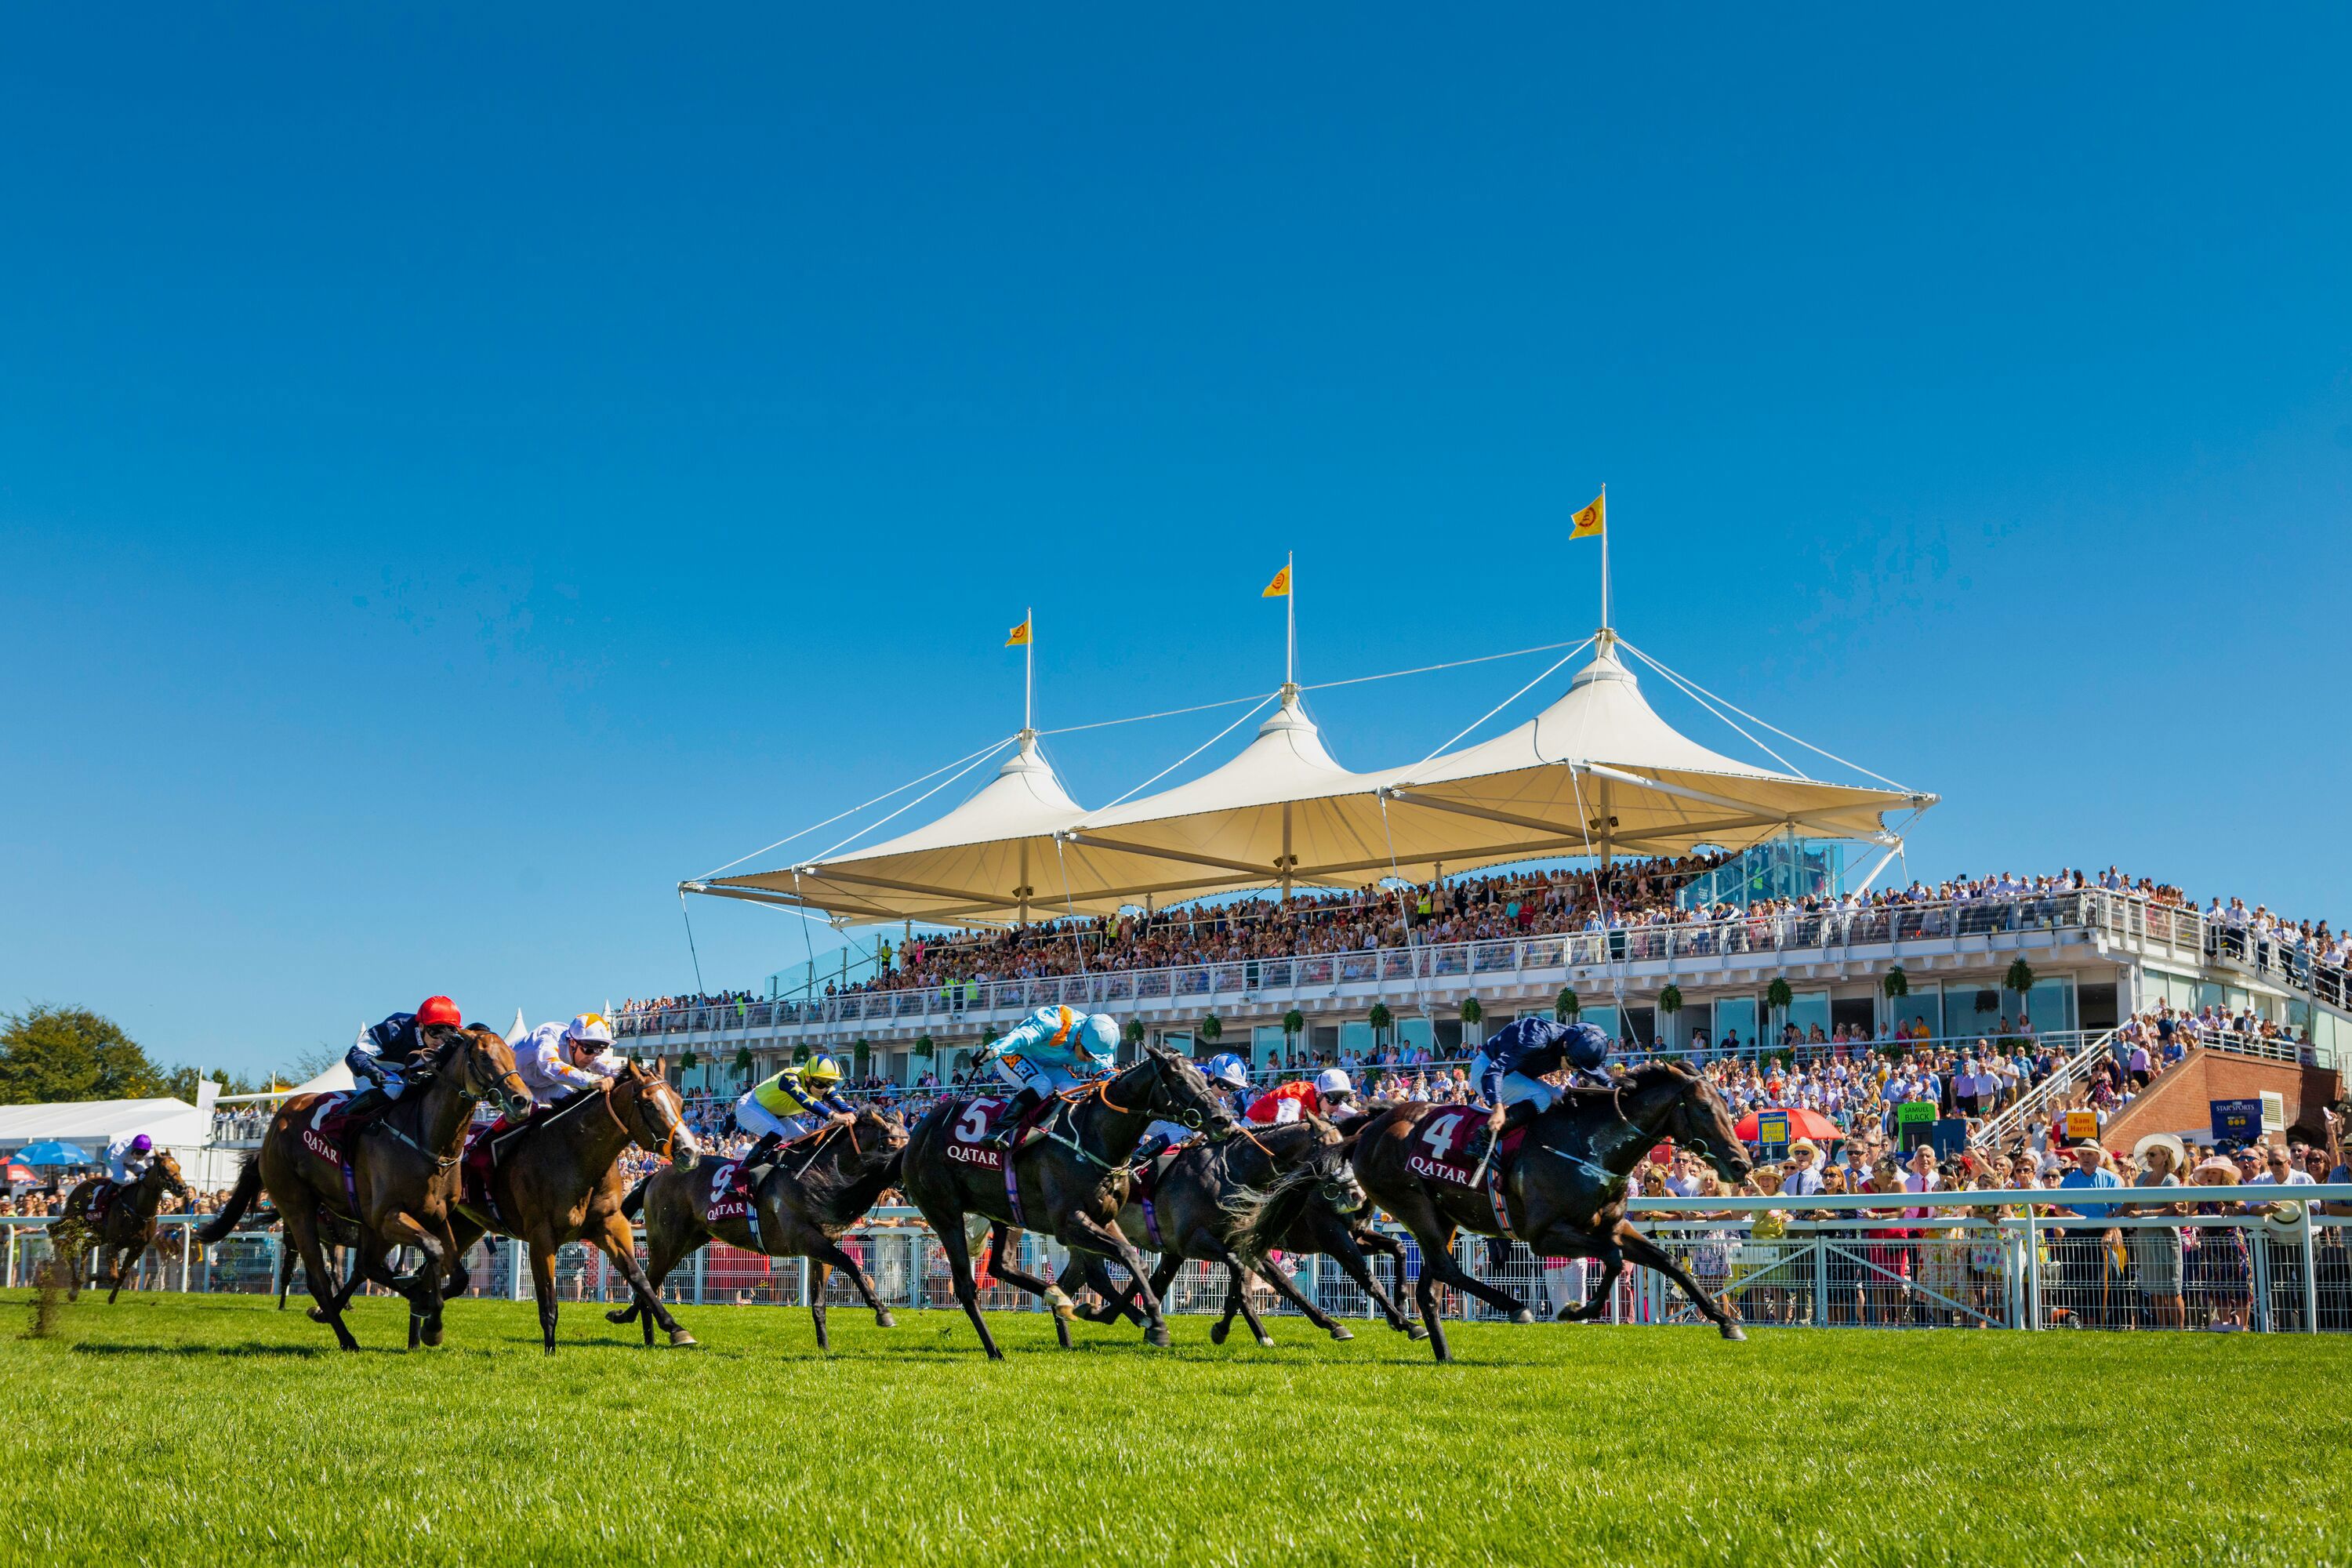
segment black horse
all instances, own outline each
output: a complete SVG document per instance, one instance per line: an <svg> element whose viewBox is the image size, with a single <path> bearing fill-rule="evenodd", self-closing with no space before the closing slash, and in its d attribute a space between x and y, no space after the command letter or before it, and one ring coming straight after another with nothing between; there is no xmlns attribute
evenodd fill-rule
<svg viewBox="0 0 2352 1568"><path fill-rule="evenodd" d="M1564 1321L1589 1321L1603 1310L1627 1260L1664 1274L1685 1291L1727 1339L1745 1339L1743 1331L1669 1255L1625 1220L1629 1173L1664 1138L1699 1152L1727 1182L1745 1180L1752 1167L1722 1100L1699 1074L1670 1062L1638 1066L1610 1089L1569 1089L1528 1126L1519 1154L1500 1184L1509 1231L1541 1257L1601 1258L1605 1273L1591 1302L1558 1314ZM1439 1362L1451 1360L1434 1296L1441 1282L1486 1301L1525 1323L1533 1316L1515 1296L1467 1274L1453 1259L1450 1246L1458 1229L1492 1237L1502 1233L1486 1191L1415 1172L1414 1163L1429 1164L1413 1147L1423 1116L1434 1107L1407 1103L1374 1118L1358 1136L1354 1167L1368 1194L1416 1237L1423 1255L1416 1298Z"/></svg>
<svg viewBox="0 0 2352 1568"><path fill-rule="evenodd" d="M1389 1327L1415 1340L1427 1337L1425 1329L1399 1308L1407 1288L1404 1243L1374 1225L1377 1210L1366 1201L1346 1210L1313 1192L1287 1226L1268 1237L1267 1246L1293 1256L1321 1254L1331 1258L1377 1308ZM1376 1253L1389 1258L1394 1292L1381 1286L1369 1255ZM1223 1319L1212 1331L1212 1340L1222 1342L1241 1302L1230 1298Z"/></svg>
<svg viewBox="0 0 2352 1568"><path fill-rule="evenodd" d="M1052 1237L1074 1251L1112 1257L1139 1283L1146 1279L1141 1257L1116 1224L1129 1190L1129 1163L1148 1123L1160 1119L1206 1131L1213 1140L1230 1136L1238 1126L1223 1100L1189 1060L1161 1047L1147 1047L1139 1061L1113 1077L1062 1094L1041 1123L1049 1132L1003 1154L1020 1199L1018 1218L1008 1193L1006 1170L973 1160L978 1143L952 1134L971 1109L970 1100L953 1099L934 1107L917 1122L904 1152L902 1186L940 1243L950 1263L955 1292L992 1360L1003 1357L980 1309L965 1225L967 1215L988 1219L994 1272L1005 1281L1054 1303L1057 1336L1067 1348L1070 1304L1058 1286L1014 1268L1007 1259L1011 1231L1016 1226ZM1148 1340L1160 1347L1171 1343L1158 1296L1143 1288Z"/></svg>
<svg viewBox="0 0 2352 1568"><path fill-rule="evenodd" d="M1228 1312L1211 1332L1212 1342L1223 1343L1236 1308L1261 1346L1274 1343L1246 1300L1246 1276L1253 1270L1335 1340L1350 1340L1352 1332L1320 1310L1265 1255L1318 1198L1335 1212L1360 1210L1366 1201L1348 1159L1353 1147L1330 1122L1309 1116L1292 1123L1244 1127L1237 1136L1219 1144L1191 1143L1166 1155L1148 1207L1134 1193L1118 1215L1120 1228L1133 1245L1160 1254L1150 1288L1161 1299L1186 1261L1221 1264L1229 1277ZM1105 1307L1081 1315L1106 1324L1126 1314L1141 1321L1130 1287L1115 1289L1100 1258L1075 1253L1059 1283L1066 1290L1075 1283L1087 1284L1104 1297Z"/></svg>

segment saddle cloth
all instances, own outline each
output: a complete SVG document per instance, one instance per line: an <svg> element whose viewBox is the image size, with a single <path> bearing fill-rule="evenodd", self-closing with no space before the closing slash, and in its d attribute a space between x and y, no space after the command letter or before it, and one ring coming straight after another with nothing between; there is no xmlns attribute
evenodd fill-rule
<svg viewBox="0 0 2352 1568"><path fill-rule="evenodd" d="M964 1102L949 1121L946 1157L953 1163L1000 1172L1004 1168L1004 1151L991 1145L1012 1102L1011 1097L982 1097ZM1065 1106L1059 1098L1049 1099L1022 1118L1023 1131Z"/></svg>
<svg viewBox="0 0 2352 1568"><path fill-rule="evenodd" d="M1410 1140L1409 1168L1418 1174L1471 1190L1486 1134L1488 1113L1483 1108L1445 1105L1435 1107L1417 1122ZM1496 1175L1509 1168L1524 1140L1525 1129L1514 1129L1506 1133L1493 1161L1489 1162L1489 1175Z"/></svg>
<svg viewBox="0 0 2352 1568"><path fill-rule="evenodd" d="M301 1142L308 1152L332 1163L348 1166L347 1152L354 1125L348 1108L352 1096L349 1092L333 1092L323 1097L301 1129Z"/></svg>

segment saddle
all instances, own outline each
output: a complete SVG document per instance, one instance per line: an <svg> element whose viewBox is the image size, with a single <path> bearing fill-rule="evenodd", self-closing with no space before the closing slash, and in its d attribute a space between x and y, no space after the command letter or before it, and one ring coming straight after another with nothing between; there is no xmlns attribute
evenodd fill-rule
<svg viewBox="0 0 2352 1568"><path fill-rule="evenodd" d="M349 1210L341 1218L353 1218L358 1211L353 1167L348 1152L353 1139L372 1122L373 1109L362 1106L359 1115L353 1113L354 1094L339 1092L325 1096L300 1129L300 1141L307 1152L339 1168Z"/></svg>
<svg viewBox="0 0 2352 1568"><path fill-rule="evenodd" d="M982 1097L968 1101L948 1124L947 1158L953 1163L994 1171L1006 1170L1006 1154L1024 1145L1031 1131L1054 1115L1067 1115L1068 1102L1057 1094L1028 1110L1007 1140L1011 1151L995 1146L1005 1113L1012 1102L1011 1097Z"/></svg>

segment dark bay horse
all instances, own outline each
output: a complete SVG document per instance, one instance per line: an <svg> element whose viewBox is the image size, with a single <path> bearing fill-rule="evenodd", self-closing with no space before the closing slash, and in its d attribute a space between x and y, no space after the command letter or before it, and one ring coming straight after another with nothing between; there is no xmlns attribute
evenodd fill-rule
<svg viewBox="0 0 2352 1568"><path fill-rule="evenodd" d="M441 1039L412 1073L406 1093L353 1135L341 1159L311 1124L325 1110L323 1095L293 1095L279 1107L258 1149L246 1163L227 1205L199 1234L206 1246L226 1237L258 1193L266 1191L301 1258L319 1318L332 1328L341 1349L355 1352L359 1344L342 1320L343 1308L362 1281L374 1278L410 1297L409 1347L439 1343L442 1286L455 1255L450 1220L459 1195L458 1161L474 1109L485 1098L502 1096L509 1113L520 1118L531 1104L509 1048L496 1030L471 1025L462 1029L435 1027ZM320 1220L331 1214L357 1223L359 1253L342 1287L336 1289L320 1246ZM426 1262L409 1275L394 1280L382 1268L393 1249L417 1247Z"/></svg>
<svg viewBox="0 0 2352 1568"><path fill-rule="evenodd" d="M1150 1121L1162 1119L1224 1138L1238 1130L1231 1110L1190 1061L1164 1048L1148 1045L1135 1065L1083 1089L1066 1091L1040 1125L1052 1128L1066 1118L1068 1133L1032 1138L1004 1155L1021 1200L1016 1222L1004 1169L960 1159L950 1131L971 1107L970 1100L944 1100L918 1120L904 1154L903 1187L941 1244L950 1266L956 1294L991 1359L1003 1359L980 1308L965 1224L967 1215L989 1219L993 1270L1003 1280L1054 1302L1057 1336L1068 1347L1068 1300L1056 1284L1015 1269L1007 1260L1010 1234L1015 1226L1054 1237L1074 1251L1108 1256L1123 1264L1141 1292L1150 1343L1164 1347L1171 1342L1157 1294L1150 1289L1139 1254L1116 1223L1129 1192L1129 1163Z"/></svg>
<svg viewBox="0 0 2352 1568"><path fill-rule="evenodd" d="M649 1072L633 1061L602 1088L583 1091L496 1140L480 1209L462 1200L451 1223L454 1250L447 1295L462 1295L469 1282L462 1257L486 1231L520 1239L529 1247L544 1351L553 1354L558 1310L554 1273L557 1250L567 1242L583 1240L598 1247L628 1281L636 1302L649 1310L646 1343L656 1321L675 1346L696 1342L662 1303L635 1257L635 1230L621 1210L625 1192L617 1159L631 1142L684 1172L695 1170L702 1152L686 1123L682 1100L657 1067Z"/></svg>
<svg viewBox="0 0 2352 1568"><path fill-rule="evenodd" d="M652 1343L653 1320L646 1310L658 1311L658 1284L678 1262L712 1239L771 1258L805 1256L812 1261L810 1303L819 1349L830 1349L824 1290L833 1269L845 1272L883 1329L896 1326L890 1311L878 1300L871 1277L840 1244L840 1238L898 1178L900 1157L909 1139L903 1119L866 1104L852 1122L818 1131L784 1146L754 1194L761 1221L755 1237L746 1215L712 1218L711 1178L688 1175L689 1166L656 1169L626 1195L625 1213L644 1215L648 1247L647 1287L628 1308L608 1312L608 1321L623 1324L644 1316L646 1342Z"/></svg>
<svg viewBox="0 0 2352 1568"><path fill-rule="evenodd" d="M95 1253L99 1278L110 1285L107 1302L112 1304L124 1283L156 1237L156 1215L167 1190L186 1200L191 1194L173 1155L159 1148L144 1172L131 1183L117 1185L100 1176L78 1183L67 1198L61 1217L51 1226L53 1250L67 1272L68 1300L78 1300L88 1259ZM103 1215L93 1226L90 1210L105 1186L113 1188ZM110 1254L115 1261L111 1272L106 1268Z"/></svg>
<svg viewBox="0 0 2352 1568"><path fill-rule="evenodd" d="M1381 1312L1388 1326L1416 1340L1427 1337L1425 1329L1399 1308L1407 1289L1403 1242L1375 1226L1376 1209L1368 1202L1345 1211L1317 1193L1310 1194L1296 1217L1267 1243L1289 1255L1321 1254L1332 1258ZM1394 1285L1394 1295L1380 1284L1368 1254L1379 1253L1390 1260ZM1239 1303L1230 1299L1223 1320L1212 1331L1213 1340L1222 1342Z"/></svg>
<svg viewBox="0 0 2352 1568"><path fill-rule="evenodd" d="M1560 1312L1562 1320L1588 1321L1604 1310L1627 1261L1666 1274L1728 1340L1745 1339L1744 1332L1669 1255L1625 1220L1628 1176L1655 1145L1665 1138L1699 1152L1727 1182L1744 1180L1752 1168L1725 1104L1701 1076L1672 1062L1636 1066L1611 1089L1569 1089L1528 1126L1520 1152L1501 1184L1509 1231L1540 1257L1595 1257L1603 1262L1604 1276L1591 1302ZM1525 1323L1533 1316L1517 1298L1463 1271L1449 1250L1457 1229L1492 1237L1502 1233L1486 1192L1415 1173L1415 1136L1429 1105L1405 1104L1373 1118L1358 1135L1354 1167L1368 1194L1416 1237L1423 1255L1416 1300L1439 1362L1452 1360L1436 1308L1436 1287L1442 1283L1486 1301Z"/></svg>
<svg viewBox="0 0 2352 1568"><path fill-rule="evenodd" d="M1275 1343L1247 1301L1246 1275L1254 1271L1332 1339L1347 1342L1353 1334L1307 1299L1265 1256L1315 1199L1335 1209L1360 1210L1366 1200L1349 1161L1353 1147L1333 1124L1313 1116L1271 1126L1244 1123L1236 1136L1214 1145L1194 1142L1176 1150L1158 1177L1148 1210L1133 1193L1118 1216L1121 1231L1140 1250L1158 1251L1160 1261L1150 1280L1152 1292L1162 1298L1186 1261L1206 1261L1224 1267L1229 1284L1227 1314L1210 1332L1213 1342L1223 1343L1236 1308L1262 1347ZM1142 1320L1129 1290L1115 1290L1100 1258L1075 1253L1059 1284L1084 1282L1102 1295L1107 1306L1084 1317L1108 1324L1124 1314Z"/></svg>

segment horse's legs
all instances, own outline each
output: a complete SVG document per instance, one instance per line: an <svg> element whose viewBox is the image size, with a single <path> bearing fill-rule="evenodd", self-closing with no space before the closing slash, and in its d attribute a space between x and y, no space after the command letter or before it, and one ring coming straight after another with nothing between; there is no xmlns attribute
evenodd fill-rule
<svg viewBox="0 0 2352 1568"><path fill-rule="evenodd" d="M829 1340L825 1292L834 1266L824 1258L812 1255L810 1260L810 1305L817 1346L821 1352L829 1350Z"/></svg>
<svg viewBox="0 0 2352 1568"><path fill-rule="evenodd" d="M424 1342L425 1330L435 1322L440 1309L442 1283L447 1262L446 1246L436 1228L404 1212L397 1212L389 1218L381 1244L414 1246L423 1253L423 1261L408 1279L407 1293L410 1306L408 1348L414 1352Z"/></svg>
<svg viewBox="0 0 2352 1568"><path fill-rule="evenodd" d="M558 1306L555 1285L555 1263L558 1247L552 1235L545 1226L540 1226L527 1241L530 1254L535 1300L541 1329L544 1353L554 1354Z"/></svg>
<svg viewBox="0 0 2352 1568"><path fill-rule="evenodd" d="M1333 1340L1343 1342L1353 1340L1352 1332L1325 1313L1297 1288L1294 1281L1270 1259L1261 1256L1256 1260L1259 1275L1278 1296L1297 1306L1312 1325L1328 1333Z"/></svg>
<svg viewBox="0 0 2352 1568"><path fill-rule="evenodd" d="M1275 1343L1247 1300L1247 1274L1237 1257L1219 1244L1212 1243L1215 1250L1212 1260L1223 1263L1228 1275L1229 1307L1238 1310L1249 1331L1261 1348L1271 1348Z"/></svg>
<svg viewBox="0 0 2352 1568"><path fill-rule="evenodd" d="M812 1228L807 1250L808 1256L846 1274L867 1307L875 1312L877 1327L895 1328L895 1321L887 1307L879 1301L876 1287L871 1278L856 1259L830 1238Z"/></svg>
<svg viewBox="0 0 2352 1568"><path fill-rule="evenodd" d="M1700 1289L1680 1264L1650 1238L1634 1229L1628 1222L1619 1221L1614 1236L1624 1259L1665 1274L1718 1329L1725 1339L1738 1341L1747 1338L1739 1325Z"/></svg>
<svg viewBox="0 0 2352 1568"><path fill-rule="evenodd" d="M1075 1302L1058 1282L1028 1273L1006 1263L1006 1254L1013 1234L1008 1224L992 1223L992 1271L1001 1279L1045 1300L1058 1320L1063 1321L1066 1334L1066 1321L1076 1312Z"/></svg>
<svg viewBox="0 0 2352 1568"><path fill-rule="evenodd" d="M306 1285L315 1303L315 1314L334 1331L340 1349L355 1352L360 1345L342 1320L343 1297L336 1291L329 1275L318 1233L316 1202L305 1192L292 1204L280 1204L280 1218L288 1237L299 1255L306 1271Z"/></svg>
<svg viewBox="0 0 2352 1568"><path fill-rule="evenodd" d="M650 1344L656 1325L667 1334L671 1345L691 1345L697 1342L667 1310L635 1257L634 1234L625 1219L616 1213L607 1215L593 1239L622 1274L633 1291L632 1309L641 1309L646 1319L646 1342Z"/></svg>
<svg viewBox="0 0 2352 1568"><path fill-rule="evenodd" d="M1425 1331L1405 1316L1393 1298L1378 1282L1377 1275L1352 1229L1339 1226L1318 1235L1317 1239L1324 1243L1321 1250L1337 1260L1343 1270L1374 1304L1391 1328L1414 1338L1425 1337ZM1402 1247L1387 1255L1397 1263L1400 1276ZM1399 1291L1401 1295L1402 1283L1400 1278Z"/></svg>
<svg viewBox="0 0 2352 1568"><path fill-rule="evenodd" d="M1433 1272L1440 1282L1485 1301L1512 1315L1518 1322L1533 1322L1532 1311L1519 1300L1498 1288L1476 1279L1460 1267L1452 1255L1449 1245L1433 1255L1423 1241L1423 1277L1425 1281Z"/></svg>
<svg viewBox="0 0 2352 1568"><path fill-rule="evenodd" d="M1004 1359L989 1330L978 1301L978 1290L973 1278L968 1239L963 1227L963 1215L960 1211L945 1217L950 1222L942 1226L928 1213L924 1217L933 1220L933 1230L949 1262L954 1290L991 1359Z"/></svg>
<svg viewBox="0 0 2352 1568"><path fill-rule="evenodd" d="M1066 1216L1063 1242L1073 1248L1108 1253L1127 1268L1137 1285L1147 1318L1146 1338L1150 1344L1164 1348L1172 1342L1157 1293L1152 1290L1139 1253L1116 1226L1104 1226L1089 1215L1075 1212Z"/></svg>

